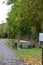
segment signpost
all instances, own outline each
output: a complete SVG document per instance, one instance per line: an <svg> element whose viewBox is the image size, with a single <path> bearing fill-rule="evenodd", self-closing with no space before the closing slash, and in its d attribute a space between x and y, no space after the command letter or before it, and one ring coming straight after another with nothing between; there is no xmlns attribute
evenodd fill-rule
<svg viewBox="0 0 43 65"><path fill-rule="evenodd" d="M42 65L43 65L43 33L39 33L39 43L41 43L42 49Z"/></svg>
<svg viewBox="0 0 43 65"><path fill-rule="evenodd" d="M39 41L42 42L43 42L43 33L39 33Z"/></svg>

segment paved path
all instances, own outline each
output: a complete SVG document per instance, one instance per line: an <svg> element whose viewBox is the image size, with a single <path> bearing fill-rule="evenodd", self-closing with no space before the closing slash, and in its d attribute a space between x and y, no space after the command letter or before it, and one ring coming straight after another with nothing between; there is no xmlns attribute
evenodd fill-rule
<svg viewBox="0 0 43 65"><path fill-rule="evenodd" d="M20 58L21 57L17 57L19 56L15 54L5 43L7 41L3 40L0 40L0 65L27 65L25 64L24 63Z"/></svg>

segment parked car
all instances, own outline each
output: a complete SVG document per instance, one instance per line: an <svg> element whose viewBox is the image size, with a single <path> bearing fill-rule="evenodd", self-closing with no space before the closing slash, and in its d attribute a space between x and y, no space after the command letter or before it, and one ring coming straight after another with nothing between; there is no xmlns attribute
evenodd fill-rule
<svg viewBox="0 0 43 65"><path fill-rule="evenodd" d="M23 46L27 46L29 48L35 48L35 45L30 41L28 41L20 40L19 45L20 48L23 48Z"/></svg>

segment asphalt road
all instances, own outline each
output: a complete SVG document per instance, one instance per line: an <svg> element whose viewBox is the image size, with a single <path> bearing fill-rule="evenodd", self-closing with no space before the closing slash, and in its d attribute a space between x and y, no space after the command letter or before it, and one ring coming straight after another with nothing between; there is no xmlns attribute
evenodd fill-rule
<svg viewBox="0 0 43 65"><path fill-rule="evenodd" d="M20 59L21 58L17 56L19 55L15 55L17 54L13 52L12 49L9 48L6 44L6 40L0 40L0 65L27 65Z"/></svg>

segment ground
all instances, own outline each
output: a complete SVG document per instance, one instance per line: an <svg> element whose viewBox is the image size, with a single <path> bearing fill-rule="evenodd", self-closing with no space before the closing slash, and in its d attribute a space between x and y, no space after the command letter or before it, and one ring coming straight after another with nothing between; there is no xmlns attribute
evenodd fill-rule
<svg viewBox="0 0 43 65"><path fill-rule="evenodd" d="M6 40L0 40L0 65L26 65L16 53L12 51L13 50L9 48L6 44Z"/></svg>
<svg viewBox="0 0 43 65"><path fill-rule="evenodd" d="M42 49L34 48L30 49L32 48L28 49L16 50L15 51L24 61L27 65L42 65Z"/></svg>

